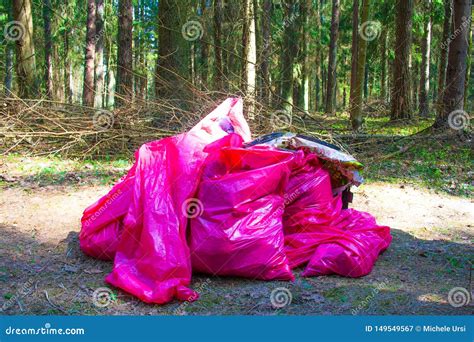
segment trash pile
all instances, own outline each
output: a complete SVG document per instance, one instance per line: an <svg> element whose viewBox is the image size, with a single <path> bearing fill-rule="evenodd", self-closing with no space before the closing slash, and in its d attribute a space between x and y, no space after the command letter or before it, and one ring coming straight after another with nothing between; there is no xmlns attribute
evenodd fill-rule
<svg viewBox="0 0 474 342"><path fill-rule="evenodd" d="M369 274L378 256L391 242L390 227L377 225L371 214L343 208L343 196L351 185L359 185L362 180L359 174L362 165L349 155L322 141L289 133L274 133L252 141L250 130L244 118L241 98L228 98L187 133L143 144L135 154L136 162L125 176L107 194L85 210L81 221L80 246L85 253L95 258L114 261L113 271L104 279L110 284L136 296L145 302L163 304L175 299L192 301L198 298L198 294L189 288L192 272L200 272L222 276L236 276L267 280L295 280L291 269L306 265L301 276L314 276L334 274L350 277L359 277Z"/></svg>

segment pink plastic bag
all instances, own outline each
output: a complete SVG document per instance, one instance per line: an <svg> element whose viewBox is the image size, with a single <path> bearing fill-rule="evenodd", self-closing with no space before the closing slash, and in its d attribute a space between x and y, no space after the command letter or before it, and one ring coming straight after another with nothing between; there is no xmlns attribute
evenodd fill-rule
<svg viewBox="0 0 474 342"><path fill-rule="evenodd" d="M80 237L85 252L94 256L103 255L112 256L116 248L113 272L106 277L107 282L128 292L149 303L166 303L175 297L182 300L192 300L198 297L196 293L188 288L191 276L189 250L186 241L186 230L187 218L182 208L185 201L194 194L197 187L202 165L206 155L203 150L206 145L225 136L230 132L236 132L246 141L250 140L250 132L242 113L242 101L238 99L227 99L187 133L172 137L144 144L136 154L136 162L128 176L109 193L86 211L83 224L98 211L103 220L96 219L83 227ZM123 187L126 195L117 199L107 206L106 202ZM110 242L109 247L101 241Z"/></svg>
<svg viewBox="0 0 474 342"><path fill-rule="evenodd" d="M234 147L228 147L212 152L206 163L197 196L203 210L199 216L191 220L190 243L193 271L225 276L238 276L269 280L273 279L294 280L284 250L284 240L282 222L282 216L284 208L284 191L290 171L290 165L296 155L292 153L265 149L246 149Z"/></svg>
<svg viewBox="0 0 474 342"><path fill-rule="evenodd" d="M333 197L330 182L330 176L327 170L323 169L315 155L308 153L302 164L293 169L286 191L286 195L289 200L284 215L285 239L286 253L293 268L310 261L302 275L309 276L335 274L351 277L358 277L369 274L379 254L388 247L391 241L390 228L383 226L378 226L371 215L351 209L343 210L340 196Z"/></svg>

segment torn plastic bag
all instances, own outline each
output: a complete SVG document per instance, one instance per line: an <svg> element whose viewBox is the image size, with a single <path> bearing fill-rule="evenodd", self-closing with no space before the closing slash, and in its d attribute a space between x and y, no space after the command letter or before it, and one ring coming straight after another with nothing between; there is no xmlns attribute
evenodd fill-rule
<svg viewBox="0 0 474 342"><path fill-rule="evenodd" d="M187 133L144 144L136 154L136 161L132 172L122 181L122 185L131 195L120 197L106 206L107 201L115 192L110 193L101 199L92 208L103 211L99 214L111 218L96 226L97 219L83 227L81 234L81 246L95 246L91 241L97 240L97 234L111 234L104 240L113 241L117 244L113 272L106 277L107 282L128 292L149 303L166 303L175 297L182 300L193 300L198 297L196 293L188 288L191 276L189 250L186 241L186 230L187 218L182 209L184 202L193 195L197 188L201 168L206 156L203 150L206 145L234 132L240 135L244 141L250 141L250 132L242 113L242 100L229 98L208 115ZM90 255L99 255L105 252L110 255L114 252L102 244L96 244L97 250L85 249ZM89 209L88 218L96 215ZM127 207L126 215L120 215L125 207ZM94 232L90 235L86 230ZM113 190L121 187L117 185Z"/></svg>
<svg viewBox="0 0 474 342"><path fill-rule="evenodd" d="M85 209L81 220L82 228L79 235L80 247L84 253L95 258L105 260L113 260L117 247L120 235L123 229L123 219L127 212L132 195L133 185L135 178L135 164L129 171L127 175L114 186L109 193L101 198L95 203Z"/></svg>
<svg viewBox="0 0 474 342"><path fill-rule="evenodd" d="M213 150L209 156L200 182L197 198L203 209L199 216L191 220L190 243L193 271L225 276L239 276L257 279L271 280L273 279L294 280L284 250L284 240L282 222L282 216L284 208L284 192L290 171L291 164L300 154L265 148L246 149L234 147Z"/></svg>
<svg viewBox="0 0 474 342"><path fill-rule="evenodd" d="M334 274L351 277L357 277L369 274L379 254L388 247L391 241L390 228L377 225L374 218L369 214L350 209L342 210L342 204L340 196L333 197L332 193L329 173L321 164L315 154L308 152L301 164L293 169L286 191L287 203L283 220L285 231L285 243L286 251L291 267L297 267L310 261L302 275L307 276Z"/></svg>

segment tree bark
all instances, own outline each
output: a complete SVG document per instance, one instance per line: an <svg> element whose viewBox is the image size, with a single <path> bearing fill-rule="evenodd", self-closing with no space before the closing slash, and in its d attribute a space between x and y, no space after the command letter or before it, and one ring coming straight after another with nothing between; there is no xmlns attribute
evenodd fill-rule
<svg viewBox="0 0 474 342"><path fill-rule="evenodd" d="M262 102L268 105L271 103L271 93L270 89L271 85L270 70L270 58L272 49L271 32L272 0L263 0L262 23L262 42L263 42L260 67L262 80L263 82L260 93Z"/></svg>
<svg viewBox="0 0 474 342"><path fill-rule="evenodd" d="M215 88L220 91L224 90L223 89L223 83L224 81L222 55L222 32L223 10L223 0L214 0L214 43L215 65Z"/></svg>
<svg viewBox="0 0 474 342"><path fill-rule="evenodd" d="M337 52L337 43L339 31L340 2L340 0L333 0L332 5L331 29L330 36L329 56L328 69L328 74L326 95L325 112L328 114L334 114L334 96L336 81L336 74Z"/></svg>
<svg viewBox="0 0 474 342"><path fill-rule="evenodd" d="M95 0L87 0L87 22L86 37L85 60L84 74L83 95L83 105L91 107L95 106L94 105L94 80L95 58L95 45L96 41L95 37L96 33L96 7Z"/></svg>
<svg viewBox="0 0 474 342"><path fill-rule="evenodd" d="M96 0L96 35L95 58L95 106L99 108L103 108L104 81L105 77L104 70L104 29L104 0Z"/></svg>
<svg viewBox="0 0 474 342"><path fill-rule="evenodd" d="M354 100L357 81L357 67L358 47L359 33L358 35L359 17L359 0L353 0L353 5L352 14L353 12L352 21L352 53L351 68L350 91L350 96L349 103L351 109L354 105Z"/></svg>
<svg viewBox="0 0 474 342"><path fill-rule="evenodd" d="M448 58L449 44L448 40L451 33L452 11L452 0L444 0L444 17L442 38L440 48L441 49L439 61L438 72L438 78L437 101L437 116L442 115L443 111L444 111L443 107L444 89L446 81L447 61Z"/></svg>
<svg viewBox="0 0 474 342"><path fill-rule="evenodd" d="M200 42L201 46L201 54L200 58L201 62L201 66L200 70L202 87L203 89L207 89L209 85L209 47L208 38L209 40L208 30L209 10L207 6L207 0L201 0L200 4L202 16L201 14L204 29L203 32L203 36Z"/></svg>
<svg viewBox="0 0 474 342"><path fill-rule="evenodd" d="M119 21L117 42L118 46L117 55L117 64L116 105L119 106L131 101L133 97L133 56L132 52L133 28L133 6L131 0L119 0Z"/></svg>
<svg viewBox="0 0 474 342"><path fill-rule="evenodd" d="M45 62L44 77L45 95L47 99L51 99L53 94L53 77L52 54L52 47L51 24L51 0L43 0L43 11L44 33L44 60Z"/></svg>
<svg viewBox="0 0 474 342"><path fill-rule="evenodd" d="M420 73L420 80L419 107L419 112L421 117L427 117L429 112L429 103L428 99L429 91L430 62L431 44L431 0L425 0L424 5L426 6L426 10L424 14L426 22L425 22L423 35L421 47L422 57Z"/></svg>
<svg viewBox="0 0 474 342"><path fill-rule="evenodd" d="M256 80L256 63L257 56L256 47L255 24L254 5L253 0L245 0L244 13L244 25L242 39L243 54L242 73L242 91L247 101L247 111L249 119L254 119L255 111Z"/></svg>
<svg viewBox="0 0 474 342"><path fill-rule="evenodd" d="M179 100L187 97L188 90L185 86L185 82L189 79L190 67L190 53L189 42L183 36L182 31L183 25L188 24L186 10L188 3L184 0L178 2L173 0L160 0L158 12L159 30L158 56L156 78L156 96L170 99L177 99L176 95L179 94Z"/></svg>
<svg viewBox="0 0 474 342"><path fill-rule="evenodd" d="M361 108L362 106L362 90L366 81L366 62L367 40L362 37L358 31L357 40L357 66L355 76L353 96L352 103L350 111L351 123L353 130L359 130L363 121ZM363 23L367 22L369 13L369 0L362 0L361 7L361 22Z"/></svg>
<svg viewBox="0 0 474 342"><path fill-rule="evenodd" d="M381 43L380 47L381 57L381 66L380 93L381 99L385 102L387 99L387 29L385 26L382 28L381 37Z"/></svg>
<svg viewBox="0 0 474 342"><path fill-rule="evenodd" d="M19 90L19 97L26 98L37 95L36 62L34 41L33 38L33 26L31 0L13 0L13 17L15 21L19 22L20 27L14 26L9 26L10 29L7 34L9 38L16 41L16 67Z"/></svg>
<svg viewBox="0 0 474 342"><path fill-rule="evenodd" d="M299 97L301 100L301 108L304 112L309 113L310 87L310 74L311 70L310 65L310 23L309 21L311 13L312 1L310 0L303 0L302 3L301 12L303 29L302 50L302 78L301 93Z"/></svg>
<svg viewBox="0 0 474 342"><path fill-rule="evenodd" d="M13 57L14 50L12 45L10 42L6 42L5 47L5 75L4 80L5 96L9 96L12 90L13 72L13 61L14 55ZM8 20L9 22L13 20L12 15L11 2L6 0L6 8Z"/></svg>
<svg viewBox="0 0 474 342"><path fill-rule="evenodd" d="M412 117L412 102L410 90L410 70L409 66L410 52L412 36L411 32L412 28L413 5L414 6L413 0L397 1L396 18L395 58L394 67L393 82L391 100L391 120L406 119Z"/></svg>
<svg viewBox="0 0 474 342"><path fill-rule="evenodd" d="M295 7L296 5L295 0L287 0L285 4L285 19L284 23L283 46L281 68L282 66L281 75L281 96L282 106L287 113L292 113L293 101L293 89L294 83L293 70L293 66L296 55L297 47L297 41L294 16L295 16Z"/></svg>
<svg viewBox="0 0 474 342"><path fill-rule="evenodd" d="M468 38L471 12L471 0L453 0L453 26L454 30L451 36L453 38L449 44L448 61L446 77L446 82L443 100L444 104L444 109L441 115L438 115L434 124L434 128L448 127L448 118L451 113L457 116L462 114L464 104L466 65L468 50Z"/></svg>

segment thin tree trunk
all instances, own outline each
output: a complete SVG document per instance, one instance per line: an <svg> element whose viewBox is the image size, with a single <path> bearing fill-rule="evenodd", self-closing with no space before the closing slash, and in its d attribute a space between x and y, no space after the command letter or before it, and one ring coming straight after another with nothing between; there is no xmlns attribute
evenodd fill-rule
<svg viewBox="0 0 474 342"><path fill-rule="evenodd" d="M443 105L444 91L446 81L447 61L448 56L449 46L448 40L451 32L452 12L452 0L444 0L444 18L442 38L440 47L441 49L439 61L438 74L437 106L437 116L441 116L444 111Z"/></svg>
<svg viewBox="0 0 474 342"><path fill-rule="evenodd" d="M51 0L43 0L43 11L44 33L44 57L45 63L44 74L44 78L45 94L47 99L51 99L53 94L53 84L52 49L51 22Z"/></svg>
<svg viewBox="0 0 474 342"><path fill-rule="evenodd" d="M105 37L105 59L104 57L107 72L106 75L107 90L106 97L106 106L111 109L115 103L115 87L116 83L115 76L115 71L113 67L114 63L115 63L114 59L114 55L112 53L112 43L110 38Z"/></svg>
<svg viewBox="0 0 474 342"><path fill-rule="evenodd" d="M387 28L384 26L381 33L381 43L380 47L381 53L381 68L380 91L381 99L385 102L387 99Z"/></svg>
<svg viewBox="0 0 474 342"><path fill-rule="evenodd" d="M104 5L104 0L96 0L96 31L95 62L95 106L99 108L103 107L104 80L105 79L104 68Z"/></svg>
<svg viewBox="0 0 474 342"><path fill-rule="evenodd" d="M200 41L201 47L201 69L200 67L201 75L202 89L207 89L209 85L209 45L208 41L209 37L208 32L208 27L209 11L207 5L207 0L201 0L200 4L202 13L202 20L204 28L203 32L203 36Z"/></svg>
<svg viewBox="0 0 474 342"><path fill-rule="evenodd" d="M133 6L131 0L119 0L119 16L118 35L117 40L118 44L117 57L117 79L116 90L117 98L116 102L117 106L121 105L132 100L133 96L133 59L132 55L133 25Z"/></svg>
<svg viewBox="0 0 474 342"><path fill-rule="evenodd" d="M364 84L366 81L366 63L367 41L363 36L358 33L357 38L358 39L357 46L357 65L354 84L353 98L350 111L351 123L353 130L357 130L361 127L363 120L361 108L362 106L362 91ZM361 22L363 23L367 22L369 14L369 0L362 0L361 7Z"/></svg>
<svg viewBox="0 0 474 342"><path fill-rule="evenodd" d="M12 25L5 28L4 32L8 40L12 40L16 41L16 63L17 77L19 89L19 97L26 98L37 95L36 62L34 41L33 38L33 17L32 13L31 0L13 0L13 17L15 21L19 22L20 27L17 27L15 23Z"/></svg>
<svg viewBox="0 0 474 342"><path fill-rule="evenodd" d="M281 94L282 106L287 113L292 113L293 101L293 89L294 83L293 70L293 66L297 49L297 40L294 20L289 19L294 18L295 8L295 0L287 0L285 8L285 13L286 19L285 24L285 28L283 36L283 42L281 80Z"/></svg>
<svg viewBox="0 0 474 342"><path fill-rule="evenodd" d="M357 79L357 67L358 47L359 35L358 31L359 21L359 0L353 0L352 33L352 53L351 68L350 91L350 97L349 102L350 108L353 108L356 89Z"/></svg>
<svg viewBox="0 0 474 342"><path fill-rule="evenodd" d="M310 70L311 72L310 63L310 24L309 20L311 12L312 0L303 0L302 5L301 12L303 28L302 57L302 84L300 97L302 101L301 107L306 113L309 112L310 76Z"/></svg>
<svg viewBox="0 0 474 342"><path fill-rule="evenodd" d="M255 16L254 9L254 4L253 0L246 0L244 9L245 17L244 15L243 42L243 58L244 56L242 72L243 72L242 79L242 90L247 100L247 111L249 119L254 119L255 111L256 80L256 64L257 60Z"/></svg>
<svg viewBox="0 0 474 342"><path fill-rule="evenodd" d="M337 52L337 43L339 31L340 2L340 0L333 0L332 5L331 29L330 38L329 55L328 70L328 74L326 96L325 112L328 114L334 114L334 96L336 81L336 74Z"/></svg>
<svg viewBox="0 0 474 342"><path fill-rule="evenodd" d="M271 85L270 72L270 58L272 49L271 34L271 29L272 1L270 0L263 0L262 23L262 37L263 42L260 67L263 84L261 88L261 99L263 103L267 105L271 103L271 98L270 100L271 93L270 89Z"/></svg>
<svg viewBox="0 0 474 342"><path fill-rule="evenodd" d="M393 82L391 100L391 120L411 118L412 114L412 102L410 90L410 70L409 65L411 42L411 37L413 9L414 4L412 0L397 1L396 18L395 57L394 66Z"/></svg>
<svg viewBox="0 0 474 342"><path fill-rule="evenodd" d="M472 54L473 53L469 54L469 51L471 51L473 44L473 36L470 34L472 29L473 32L474 30L471 25L469 28L468 26L468 35L469 39L468 52L466 66L465 88L464 97L464 107L467 111L468 109L467 102L469 95L469 83L471 70L472 60ZM474 22L474 20L471 15L471 22Z"/></svg>
<svg viewBox="0 0 474 342"><path fill-rule="evenodd" d="M96 41L95 37L96 33L96 7L95 0L87 0L87 23L86 38L85 61L84 73L83 96L83 105L91 107L95 106L94 105L94 80L95 58L95 45Z"/></svg>
<svg viewBox="0 0 474 342"><path fill-rule="evenodd" d="M10 44L5 44L5 76L4 81L5 91L5 95L8 96L10 95L12 89L13 71L12 73L13 67L13 53L14 51Z"/></svg>
<svg viewBox="0 0 474 342"><path fill-rule="evenodd" d="M64 49L63 53L64 63L64 82L65 94L66 102L68 103L72 103L73 95L72 83L72 79L71 64L69 54L69 34L68 30L64 30Z"/></svg>
<svg viewBox="0 0 474 342"><path fill-rule="evenodd" d="M423 35L421 47L422 55L421 67L420 72L420 80L419 107L419 112L421 117L427 117L429 112L429 104L428 100L429 90L430 63L431 43L431 0L425 0L426 11L424 14L426 18Z"/></svg>
<svg viewBox="0 0 474 342"><path fill-rule="evenodd" d="M223 0L214 0L214 43L215 65L215 86L216 90L223 91L223 80L222 47L222 31L223 9Z"/></svg>
<svg viewBox="0 0 474 342"><path fill-rule="evenodd" d="M5 75L4 82L5 92L5 96L9 96L12 90L13 70L13 58L14 50L12 45L10 42L6 42L5 47ZM11 1L6 1L6 8L8 18L8 22L10 22L14 19L12 19Z"/></svg>
<svg viewBox="0 0 474 342"><path fill-rule="evenodd" d="M464 122L458 119L463 119L467 121L467 113L463 113L465 86L466 65L468 51L469 27L470 22L471 0L454 0L453 3L453 24L454 31L458 34L454 34L449 46L447 71L446 78L446 83L443 100L444 104L444 110L442 114L437 116L434 127L438 128L450 126L452 129L463 128L457 124ZM455 116L450 118L450 114Z"/></svg>

